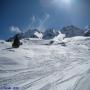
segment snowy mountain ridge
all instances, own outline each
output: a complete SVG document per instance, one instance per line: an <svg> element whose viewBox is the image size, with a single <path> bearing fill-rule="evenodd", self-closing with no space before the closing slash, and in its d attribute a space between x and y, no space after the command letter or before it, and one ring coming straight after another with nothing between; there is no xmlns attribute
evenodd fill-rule
<svg viewBox="0 0 90 90"><path fill-rule="evenodd" d="M79 28L72 25L71 26L67 26L63 28L60 30L62 34L65 34L67 38L68 37L81 36L84 36L84 30Z"/></svg>
<svg viewBox="0 0 90 90"><path fill-rule="evenodd" d="M78 28L72 25L71 26L67 26L61 29L56 29L50 28L52 29L47 29L43 32L42 32L37 29L30 29L23 33L18 34L18 36L20 39L27 38L33 38L46 39L52 39L59 35L59 31L60 32L63 34L65 34L65 37L69 38L67 37L81 36L90 36L90 29L87 30L85 29L86 30ZM8 41L10 41L16 36L13 37L8 39Z"/></svg>

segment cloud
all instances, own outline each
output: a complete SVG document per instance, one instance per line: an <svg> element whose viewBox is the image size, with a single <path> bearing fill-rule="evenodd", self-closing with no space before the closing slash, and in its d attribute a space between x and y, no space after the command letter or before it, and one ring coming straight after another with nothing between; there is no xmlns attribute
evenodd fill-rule
<svg viewBox="0 0 90 90"><path fill-rule="evenodd" d="M46 23L50 17L51 16L47 13L45 13L43 18L37 16L36 18L36 16L32 16L30 19L30 22L26 29L28 30L29 29L35 29L35 28L39 30L41 30L41 31L46 29L45 26Z"/></svg>
<svg viewBox="0 0 90 90"><path fill-rule="evenodd" d="M11 32L17 33L21 33L21 31L18 27L12 26L9 28Z"/></svg>
<svg viewBox="0 0 90 90"><path fill-rule="evenodd" d="M48 14L46 14L45 17L41 23L42 26L50 17L50 15Z"/></svg>
<svg viewBox="0 0 90 90"><path fill-rule="evenodd" d="M48 20L50 17L50 15L49 14L45 14L45 15L44 19L41 20L40 18L39 22L39 26L36 28L40 30L45 30L45 24Z"/></svg>
<svg viewBox="0 0 90 90"><path fill-rule="evenodd" d="M33 15L31 19L33 23L34 22L36 21L36 17L34 16Z"/></svg>
<svg viewBox="0 0 90 90"><path fill-rule="evenodd" d="M30 18L30 22L27 28L25 29L29 30L27 29L31 29L35 28L36 18L37 17L33 16L31 17Z"/></svg>

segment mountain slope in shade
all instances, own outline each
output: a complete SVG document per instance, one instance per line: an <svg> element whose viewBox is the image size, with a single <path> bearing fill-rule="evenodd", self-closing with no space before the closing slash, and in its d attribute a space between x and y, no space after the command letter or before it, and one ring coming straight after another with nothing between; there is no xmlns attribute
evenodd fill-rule
<svg viewBox="0 0 90 90"><path fill-rule="evenodd" d="M85 33L85 36L90 36L90 30L86 30L88 31L85 31L84 35Z"/></svg>
<svg viewBox="0 0 90 90"><path fill-rule="evenodd" d="M83 30L72 25L70 26L68 26L61 29L61 33L66 35L66 37L70 37L79 36L84 36L84 30Z"/></svg>
<svg viewBox="0 0 90 90"><path fill-rule="evenodd" d="M44 31L46 32L43 33L43 39L51 39L58 35L59 34L59 30L52 29L48 29Z"/></svg>
<svg viewBox="0 0 90 90"><path fill-rule="evenodd" d="M90 30L88 26L85 28L84 36L85 35L86 36L90 36Z"/></svg>

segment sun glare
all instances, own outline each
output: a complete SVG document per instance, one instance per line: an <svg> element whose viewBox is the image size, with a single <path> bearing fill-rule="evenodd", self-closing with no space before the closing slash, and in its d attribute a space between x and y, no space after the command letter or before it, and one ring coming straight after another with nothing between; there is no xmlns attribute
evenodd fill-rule
<svg viewBox="0 0 90 90"><path fill-rule="evenodd" d="M70 9L73 3L73 0L53 0L53 4L57 7L65 9Z"/></svg>
<svg viewBox="0 0 90 90"><path fill-rule="evenodd" d="M61 0L61 3L69 5L72 3L72 0Z"/></svg>

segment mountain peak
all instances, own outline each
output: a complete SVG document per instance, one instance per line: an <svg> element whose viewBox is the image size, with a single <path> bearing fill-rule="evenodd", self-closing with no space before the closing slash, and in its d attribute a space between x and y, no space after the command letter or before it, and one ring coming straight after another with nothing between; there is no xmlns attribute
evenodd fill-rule
<svg viewBox="0 0 90 90"><path fill-rule="evenodd" d="M73 26L75 25L69 25L71 26L67 26L61 29L61 33L65 34L67 38L68 37L81 36L85 35L84 34L84 33L83 29L81 29L77 27Z"/></svg>

